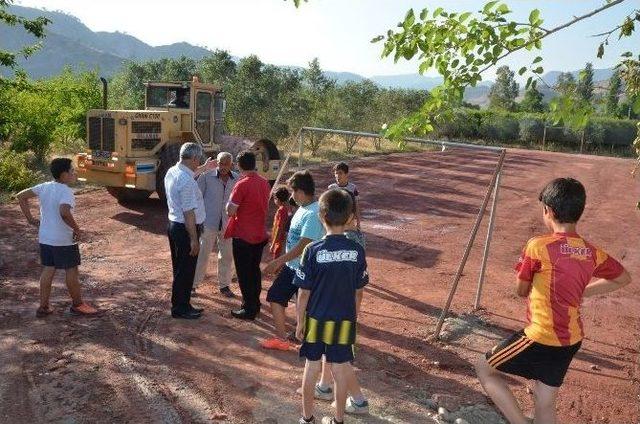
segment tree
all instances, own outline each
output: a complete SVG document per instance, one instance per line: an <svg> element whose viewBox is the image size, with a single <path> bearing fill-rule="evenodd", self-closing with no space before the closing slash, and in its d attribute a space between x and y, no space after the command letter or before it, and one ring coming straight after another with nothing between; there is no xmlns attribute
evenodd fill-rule
<svg viewBox="0 0 640 424"><path fill-rule="evenodd" d="M622 84L619 70L615 69L612 75L609 80L609 84L606 99L605 110L607 115L615 117L618 113L618 109L619 97L621 92Z"/></svg>
<svg viewBox="0 0 640 424"><path fill-rule="evenodd" d="M211 55L201 59L196 68L203 82L214 83L224 87L230 83L236 74L237 67L235 62L228 51L216 49Z"/></svg>
<svg viewBox="0 0 640 424"><path fill-rule="evenodd" d="M302 72L303 79L306 86L316 93L320 93L329 89L335 87L335 80L330 79L325 76L320 66L318 58L316 57L309 63L309 67Z"/></svg>
<svg viewBox="0 0 640 424"><path fill-rule="evenodd" d="M303 95L307 103L308 109L308 113L305 120L306 125L314 127L333 127L336 121L334 103L335 105L335 80L330 79L325 76L320 66L318 58L314 58L309 64L309 67L302 72L303 82ZM322 143L326 139L327 133L311 132L307 134L308 140L308 146L313 156L316 155Z"/></svg>
<svg viewBox="0 0 640 424"><path fill-rule="evenodd" d="M373 107L376 97L380 90L378 86L370 80L365 80L358 82L348 82L341 87L338 91L338 98L339 104L336 106L342 109L339 114L341 118L340 127L354 131L361 131L370 132L376 130L373 120ZM357 143L359 137L355 136L345 136L345 149L347 153L351 153Z"/></svg>
<svg viewBox="0 0 640 424"><path fill-rule="evenodd" d="M31 20L10 13L6 10L13 0L0 0L0 25L15 26L21 26L24 30L33 35L39 39L45 38L45 27L51 21L44 17L39 17ZM33 45L24 47L17 52L11 52L0 48L0 67L7 67L15 72L19 69L17 60L17 56L22 56L26 58L35 52L42 46L39 42ZM10 83L6 79L0 76L0 86Z"/></svg>
<svg viewBox="0 0 640 424"><path fill-rule="evenodd" d="M85 137L86 110L99 107L101 103L101 92L98 82L98 75L94 72L74 72L67 68L60 74L48 80L30 82L28 89L9 85L0 98L7 112L0 123L0 134L4 134L14 152L33 152L39 161L44 161L54 144L59 153L72 153L77 146L74 142Z"/></svg>
<svg viewBox="0 0 640 424"><path fill-rule="evenodd" d="M584 69L580 73L578 82L576 88L578 96L583 100L590 103L593 99L594 90L593 77L593 67L591 63L587 63Z"/></svg>
<svg viewBox="0 0 640 424"><path fill-rule="evenodd" d="M515 73L510 70L508 66L500 66L496 72L496 80L489 93L490 107L510 111L514 111L516 107L515 100L518 94L519 87L515 80Z"/></svg>
<svg viewBox="0 0 640 424"><path fill-rule="evenodd" d="M536 87L530 86L525 92L524 98L520 104L520 110L527 112L544 112L545 108L545 105L543 101L543 94L538 91Z"/></svg>
<svg viewBox="0 0 640 424"><path fill-rule="evenodd" d="M640 115L640 55L638 55L637 59L633 58L630 52L628 52L623 55L625 58L619 66L620 71L620 75L624 83L627 100L626 115L630 119L633 111L633 114ZM640 127L639 129L639 138L640 136Z"/></svg>
<svg viewBox="0 0 640 424"><path fill-rule="evenodd" d="M574 76L569 72L561 72L558 77L556 83L554 87L555 91L562 95L570 95L576 91L576 82Z"/></svg>
<svg viewBox="0 0 640 424"><path fill-rule="evenodd" d="M131 61L125 62L123 69L111 78L111 88L109 92L109 107L123 109L144 109L144 104L145 88L144 83L151 81L190 81L196 73L196 60L182 56L180 59L174 59L164 58L159 60L140 63Z"/></svg>
<svg viewBox="0 0 640 424"><path fill-rule="evenodd" d="M292 133L292 129L302 124L298 121L306 114L305 103L301 96L302 78L297 70L282 69L272 65L264 65L257 56L253 55L242 59L238 63L236 75L228 87L227 94L227 125L232 133L254 138L266 137L276 141L288 136Z"/></svg>

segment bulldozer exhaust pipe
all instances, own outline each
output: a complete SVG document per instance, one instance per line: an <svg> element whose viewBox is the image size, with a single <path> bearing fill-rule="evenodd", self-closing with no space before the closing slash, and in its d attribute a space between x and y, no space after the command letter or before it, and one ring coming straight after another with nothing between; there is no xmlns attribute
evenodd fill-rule
<svg viewBox="0 0 640 424"><path fill-rule="evenodd" d="M107 96L108 94L107 81L104 77L100 77L100 81L102 82L103 90L103 94L102 98L103 108L105 110L107 110Z"/></svg>

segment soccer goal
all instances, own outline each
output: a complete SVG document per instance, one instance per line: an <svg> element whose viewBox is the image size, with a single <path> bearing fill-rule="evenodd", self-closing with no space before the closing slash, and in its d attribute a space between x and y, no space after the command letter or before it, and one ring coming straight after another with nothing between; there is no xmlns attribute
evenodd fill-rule
<svg viewBox="0 0 640 424"><path fill-rule="evenodd" d="M495 221L501 177L506 152L504 148L472 144L468 143L407 137L402 140L409 145L426 147L430 146L432 151L438 149L442 151L451 148L495 153L497 156L490 180L485 190L483 198L471 229L461 258L451 284L448 296L440 314L434 333L434 338L439 338L444 321L448 314L473 246L487 210L489 208L489 219L480 268L478 275L476 294L473 309L477 310L480 306L483 287ZM274 186L275 187L279 184L284 174L289 170L290 164L294 157L297 159L297 168L302 169L305 164L305 147L305 140L307 145L311 144L311 149L317 148L319 142L327 135L344 137L348 149L350 142L354 143L361 138L371 140L378 149L383 138L380 134L332 129L308 127L302 127L295 138L290 140L282 149L286 154Z"/></svg>

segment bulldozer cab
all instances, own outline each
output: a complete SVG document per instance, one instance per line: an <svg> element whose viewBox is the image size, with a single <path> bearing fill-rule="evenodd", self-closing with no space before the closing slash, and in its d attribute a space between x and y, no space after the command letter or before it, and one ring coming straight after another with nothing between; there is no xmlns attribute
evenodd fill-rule
<svg viewBox="0 0 640 424"><path fill-rule="evenodd" d="M222 130L225 101L223 91L211 84L200 83L196 78L190 82L150 82L146 84L145 110L169 110L179 114L179 118L182 128L191 128L197 140L206 146L216 143L219 134Z"/></svg>

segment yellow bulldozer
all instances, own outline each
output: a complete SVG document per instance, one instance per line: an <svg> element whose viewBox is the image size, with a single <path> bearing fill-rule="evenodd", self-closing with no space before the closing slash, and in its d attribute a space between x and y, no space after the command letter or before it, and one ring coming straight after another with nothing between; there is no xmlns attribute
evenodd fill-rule
<svg viewBox="0 0 640 424"><path fill-rule="evenodd" d="M224 125L225 99L223 91L215 85L202 83L195 76L191 82L147 82L145 86L145 110L108 110L106 102L107 96L107 82L103 77L103 109L92 109L87 112L87 150L75 156L78 173L78 180L103 186L120 202L140 201L146 199L155 191L161 200L165 200L164 177L168 169L178 161L180 146L187 141L201 144L207 156L214 156L221 151L227 151L235 155L242 150L251 150L256 153L257 171L272 183L280 170L280 154L275 144L268 139L252 140L225 134Z"/></svg>

